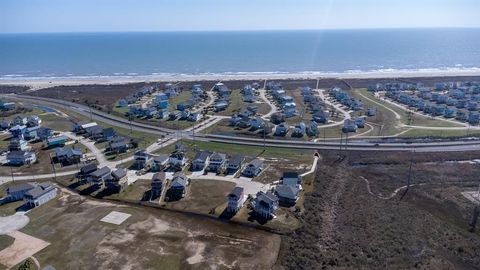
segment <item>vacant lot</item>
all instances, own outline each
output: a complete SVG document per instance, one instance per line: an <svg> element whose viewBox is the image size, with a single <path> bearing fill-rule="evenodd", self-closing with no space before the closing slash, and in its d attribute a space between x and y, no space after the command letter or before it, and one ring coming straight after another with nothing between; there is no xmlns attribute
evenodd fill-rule
<svg viewBox="0 0 480 270"><path fill-rule="evenodd" d="M305 211L300 217L303 227L284 237L279 264L291 269L333 268L340 269L409 269L413 268L430 269L476 269L480 264L478 247L480 243L480 235L478 231L471 233L468 225L474 205L460 195L460 191L478 186L477 176L480 170L477 165L467 164L456 164L446 161L453 159L459 160L478 157L479 152L443 154L418 154L414 155L393 153L351 153L345 158L332 151L323 153L323 158L318 169L313 191L307 194L305 200ZM395 194L396 189L407 184L410 159L413 160L411 183L413 184L401 201L405 189L401 189Z"/></svg>
<svg viewBox="0 0 480 270"><path fill-rule="evenodd" d="M269 269L275 261L279 243L279 236L246 227L222 223L214 220L143 207L122 205L86 199L77 195L63 193L61 198L35 209L28 214L32 221L22 231L51 243L49 246L35 255L42 265L51 264L57 269L212 269L238 268L243 269ZM114 210L132 215L125 222L118 226L101 222L99 220Z"/></svg>

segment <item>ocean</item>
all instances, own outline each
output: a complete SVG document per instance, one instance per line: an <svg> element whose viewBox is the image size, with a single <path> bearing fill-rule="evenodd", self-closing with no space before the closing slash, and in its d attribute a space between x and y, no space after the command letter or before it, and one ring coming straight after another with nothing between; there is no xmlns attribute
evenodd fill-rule
<svg viewBox="0 0 480 270"><path fill-rule="evenodd" d="M265 74L277 73L281 74L302 73L319 74L338 73L410 71L423 70L480 70L480 29L397 29L393 30L343 30L287 31L225 32L171 32L125 33L73 33L27 34L0 34L0 78L119 76L221 74Z"/></svg>

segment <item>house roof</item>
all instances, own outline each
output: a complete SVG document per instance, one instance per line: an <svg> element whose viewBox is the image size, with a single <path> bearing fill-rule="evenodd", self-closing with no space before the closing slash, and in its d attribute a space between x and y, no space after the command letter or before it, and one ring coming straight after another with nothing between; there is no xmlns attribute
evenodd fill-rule
<svg viewBox="0 0 480 270"><path fill-rule="evenodd" d="M251 161L250 161L248 165L254 166L255 167L259 167L263 164L263 160L257 159L257 158L255 159Z"/></svg>
<svg viewBox="0 0 480 270"><path fill-rule="evenodd" d="M298 172L283 172L283 174L282 178L298 178L299 176Z"/></svg>
<svg viewBox="0 0 480 270"><path fill-rule="evenodd" d="M159 163L163 163L169 160L169 156L167 155L162 154L154 157L154 162Z"/></svg>
<svg viewBox="0 0 480 270"><path fill-rule="evenodd" d="M242 187L237 186L229 193L228 197L235 196L233 197L239 198L244 191L244 188Z"/></svg>
<svg viewBox="0 0 480 270"><path fill-rule="evenodd" d="M105 166L103 167L99 169L98 169L90 174L93 177L101 177L105 175L110 173L111 171L109 167Z"/></svg>
<svg viewBox="0 0 480 270"><path fill-rule="evenodd" d="M275 192L278 197L288 198L292 198L293 199L297 197L299 192L299 189L296 187L288 186L284 185L280 185L275 188Z"/></svg>
<svg viewBox="0 0 480 270"><path fill-rule="evenodd" d="M164 182L166 179L166 173L164 172L158 172L154 174L152 178L152 181L159 181Z"/></svg>
<svg viewBox="0 0 480 270"><path fill-rule="evenodd" d="M21 191L23 191L31 189L35 187L35 184L33 183L23 183L19 184L13 185L8 188L7 189L7 193L13 193Z"/></svg>
<svg viewBox="0 0 480 270"><path fill-rule="evenodd" d="M121 168L118 169L112 172L112 176L118 179L120 179L126 176L127 175L127 171L125 169Z"/></svg>
<svg viewBox="0 0 480 270"><path fill-rule="evenodd" d="M67 137L62 135L63 136L54 137L47 139L47 141L48 143L60 141L67 140Z"/></svg>
<svg viewBox="0 0 480 270"><path fill-rule="evenodd" d="M215 153L211 154L210 159L213 159L218 160L216 159L225 160L226 158L226 154L222 153L214 152Z"/></svg>
<svg viewBox="0 0 480 270"><path fill-rule="evenodd" d="M270 192L265 192L261 191L257 193L256 197L256 201L262 201L267 203L270 204L270 203L278 201L278 197L274 194Z"/></svg>
<svg viewBox="0 0 480 270"><path fill-rule="evenodd" d="M229 161L229 164L236 165L240 165L245 159L245 157L241 155L236 155L232 157L231 157Z"/></svg>
<svg viewBox="0 0 480 270"><path fill-rule="evenodd" d="M38 198L47 193L51 191L54 187L50 182L46 182L48 183L43 183L34 187L34 188L30 190L25 194L28 196L32 197L32 199L34 199Z"/></svg>
<svg viewBox="0 0 480 270"><path fill-rule="evenodd" d="M173 187L177 187L181 186L186 187L187 183L188 183L188 179L185 174L181 173L176 173L173 178L172 185Z"/></svg>
<svg viewBox="0 0 480 270"><path fill-rule="evenodd" d="M8 159L22 159L28 156L33 154L32 152L20 151L12 151L8 153L7 158Z"/></svg>
<svg viewBox="0 0 480 270"><path fill-rule="evenodd" d="M210 152L204 151L198 151L195 156L193 160L195 161L199 161L197 160L204 162L209 158L210 154Z"/></svg>
<svg viewBox="0 0 480 270"><path fill-rule="evenodd" d="M83 156L83 154L81 150L76 148L62 148L64 147L55 149L55 154L57 157L62 156L72 157L73 156Z"/></svg>
<svg viewBox="0 0 480 270"><path fill-rule="evenodd" d="M97 165L93 163L89 163L91 164L84 165L80 170L82 173L87 172L93 171L97 169Z"/></svg>

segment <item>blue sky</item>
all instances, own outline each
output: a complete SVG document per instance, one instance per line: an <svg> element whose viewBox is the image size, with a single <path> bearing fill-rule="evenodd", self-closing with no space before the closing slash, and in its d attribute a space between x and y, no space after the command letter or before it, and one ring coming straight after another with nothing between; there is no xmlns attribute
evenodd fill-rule
<svg viewBox="0 0 480 270"><path fill-rule="evenodd" d="M0 0L0 33L33 32L103 32L132 31L212 31L233 30L298 29L411 28L416 27L480 27L480 0L169 0Z"/></svg>

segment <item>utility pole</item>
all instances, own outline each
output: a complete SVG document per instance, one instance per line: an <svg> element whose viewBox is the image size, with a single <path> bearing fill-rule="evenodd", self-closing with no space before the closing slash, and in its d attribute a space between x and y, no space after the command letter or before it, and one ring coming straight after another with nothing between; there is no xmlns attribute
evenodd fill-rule
<svg viewBox="0 0 480 270"><path fill-rule="evenodd" d="M405 191L400 198L400 202L402 200L408 191L410 187L412 175L412 174L413 156L415 152L415 150L414 149L411 153L411 157L410 162L408 175L407 180L407 186L405 190Z"/></svg>
<svg viewBox="0 0 480 270"><path fill-rule="evenodd" d="M56 183L57 182L56 169L52 159L51 156L49 156L51 163L54 175L54 179Z"/></svg>

